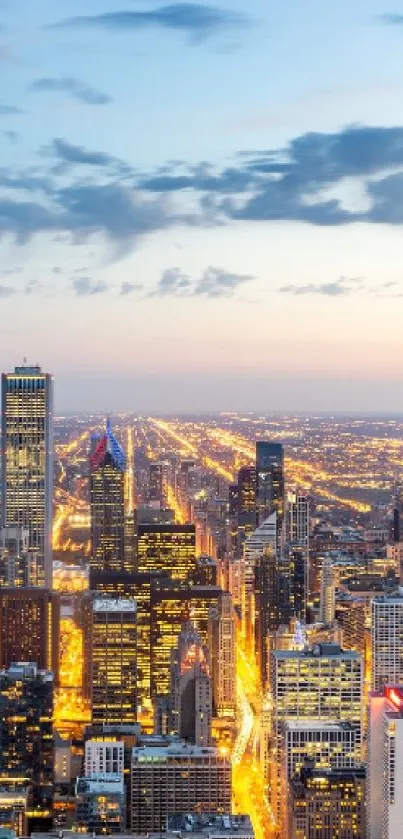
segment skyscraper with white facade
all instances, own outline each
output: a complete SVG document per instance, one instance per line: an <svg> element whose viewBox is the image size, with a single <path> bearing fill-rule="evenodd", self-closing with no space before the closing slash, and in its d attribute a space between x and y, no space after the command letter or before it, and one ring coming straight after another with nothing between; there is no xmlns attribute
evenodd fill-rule
<svg viewBox="0 0 403 839"><path fill-rule="evenodd" d="M24 366L15 367L14 373L3 373L2 378L2 490L1 503L2 523L4 527L14 526L29 528L29 550L36 556L37 579L30 582L52 588L52 513L53 479L52 459L53 447L53 380L50 374L43 373L39 366Z"/></svg>

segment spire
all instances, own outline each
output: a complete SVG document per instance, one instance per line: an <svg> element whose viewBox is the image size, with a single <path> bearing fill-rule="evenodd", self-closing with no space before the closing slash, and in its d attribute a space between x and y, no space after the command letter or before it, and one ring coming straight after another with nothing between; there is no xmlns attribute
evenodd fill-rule
<svg viewBox="0 0 403 839"><path fill-rule="evenodd" d="M118 441L112 432L110 418L107 416L105 434L101 437L95 449L91 455L90 459L91 471L95 470L102 466L107 454L111 456L114 466L121 471L125 471L126 465L126 460L124 452Z"/></svg>

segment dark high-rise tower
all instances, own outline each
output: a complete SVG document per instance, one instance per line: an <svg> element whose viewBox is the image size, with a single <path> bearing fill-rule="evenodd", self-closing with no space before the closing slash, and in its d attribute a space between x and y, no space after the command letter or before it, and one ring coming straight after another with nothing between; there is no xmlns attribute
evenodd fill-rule
<svg viewBox="0 0 403 839"><path fill-rule="evenodd" d="M42 372L40 367L20 366L12 373L2 375L2 414L1 418L2 432L2 480L1 513L3 526L19 526L29 529L29 549L35 555L37 567L37 577L34 584L52 586L52 483L53 479L52 460L52 403L53 381L51 376Z"/></svg>
<svg viewBox="0 0 403 839"><path fill-rule="evenodd" d="M104 580L120 573L133 570L125 566L125 468L126 464L124 452L111 430L108 420L105 433L94 445L90 458L91 534L90 588L102 589Z"/></svg>
<svg viewBox="0 0 403 839"><path fill-rule="evenodd" d="M257 517L258 525L274 512L277 513L278 532L281 533L281 527L284 516L284 453L282 444L263 441L257 441L256 446L256 495Z"/></svg>

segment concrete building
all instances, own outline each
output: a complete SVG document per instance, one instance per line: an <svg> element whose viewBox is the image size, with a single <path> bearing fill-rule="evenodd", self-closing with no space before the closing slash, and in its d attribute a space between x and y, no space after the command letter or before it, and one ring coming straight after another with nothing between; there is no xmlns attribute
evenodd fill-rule
<svg viewBox="0 0 403 839"><path fill-rule="evenodd" d="M375 691L381 690L385 684L403 684L403 589L400 589L393 593L374 598L372 602L372 686Z"/></svg>
<svg viewBox="0 0 403 839"><path fill-rule="evenodd" d="M236 707L235 649L235 627L232 603L232 596L228 591L223 593L217 604L210 607L208 626L208 644L209 650L213 692L213 713L218 717L234 719Z"/></svg>
<svg viewBox="0 0 403 839"><path fill-rule="evenodd" d="M35 584L52 588L52 514L53 492L53 378L48 374L42 373L41 367L24 365L15 368L14 373L2 374L2 409L1 413L2 437L2 453L1 458L2 474L1 519L4 527L14 526L27 528L29 532L29 549L36 555L38 575Z"/></svg>
<svg viewBox="0 0 403 839"><path fill-rule="evenodd" d="M346 839L365 839L365 768L324 770L308 768L302 770L299 777L290 782L290 793L287 804L288 816L288 839L335 839L339 837Z"/></svg>
<svg viewBox="0 0 403 839"><path fill-rule="evenodd" d="M131 830L136 833L146 833L165 829L167 817L180 813L229 813L231 809L231 762L214 748L189 745L169 738L155 738L154 744L150 737L147 745L135 747L132 753L131 786Z"/></svg>
<svg viewBox="0 0 403 839"><path fill-rule="evenodd" d="M136 604L134 600L127 599L95 598L92 604L92 619L90 643L91 677L91 703L93 724L99 726L106 724L131 724L136 721L137 711L136 676Z"/></svg>
<svg viewBox="0 0 403 839"><path fill-rule="evenodd" d="M171 663L172 730L178 733L179 737L189 743L201 746L209 746L211 742L212 704L212 689L209 665L209 653L191 623L186 623L179 634L177 647L172 650Z"/></svg>
<svg viewBox="0 0 403 839"><path fill-rule="evenodd" d="M284 783L282 758L284 747L284 724L288 721L336 721L350 723L356 734L356 761L361 761L361 751L363 712L362 702L363 692L363 663L361 657L355 652L342 650L337 644L315 644L311 650L273 650L270 659L269 691L273 707L270 746L272 757L269 776L271 801L275 815L280 822L281 806L285 804L281 793Z"/></svg>
<svg viewBox="0 0 403 839"><path fill-rule="evenodd" d="M123 776L119 774L98 773L87 777L78 778L76 785L76 804L75 827L78 832L118 834L125 828L125 798Z"/></svg>
<svg viewBox="0 0 403 839"><path fill-rule="evenodd" d="M403 819L403 685L387 685L380 691L371 693L369 699L368 760L367 827L367 839L401 839Z"/></svg>
<svg viewBox="0 0 403 839"><path fill-rule="evenodd" d="M19 661L36 663L39 669L53 672L55 685L58 681L59 665L60 597L58 593L40 587L2 588L0 590L0 669L7 668L13 663Z"/></svg>
<svg viewBox="0 0 403 839"><path fill-rule="evenodd" d="M86 777L102 774L119 774L123 775L124 767L124 745L123 741L109 740L105 738L96 738L88 740L85 744L84 773Z"/></svg>
<svg viewBox="0 0 403 839"><path fill-rule="evenodd" d="M354 768L357 764L357 730L348 722L317 721L313 720L301 721L287 720L284 725L284 761L282 773L284 778L288 781L298 774L307 762L319 769Z"/></svg>

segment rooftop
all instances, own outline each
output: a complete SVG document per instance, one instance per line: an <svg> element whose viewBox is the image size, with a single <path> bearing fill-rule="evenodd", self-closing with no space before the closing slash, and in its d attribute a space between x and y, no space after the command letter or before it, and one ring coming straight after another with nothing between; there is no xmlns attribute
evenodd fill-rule
<svg viewBox="0 0 403 839"><path fill-rule="evenodd" d="M93 601L93 611L98 612L137 612L137 607L135 599L124 598L98 598Z"/></svg>
<svg viewBox="0 0 403 839"><path fill-rule="evenodd" d="M231 835L235 832L242 834L242 833L253 834L253 828L249 815L216 814L201 813L197 814L176 814L168 818L168 831L192 833L198 833L212 835L218 833L225 836L226 834Z"/></svg>
<svg viewBox="0 0 403 839"><path fill-rule="evenodd" d="M354 728L349 722L329 721L318 721L314 720L308 721L304 720L304 721L287 720L285 723L285 728L291 731L318 731L335 732L348 731L355 732Z"/></svg>
<svg viewBox="0 0 403 839"><path fill-rule="evenodd" d="M217 748L213 747L206 747L187 743L183 741L172 742L165 745L160 741L153 744L141 745L133 747L132 752L132 762L138 762L160 760L166 760L170 758L181 757L186 758L190 757L195 758L212 757L216 757L224 760Z"/></svg>
<svg viewBox="0 0 403 839"><path fill-rule="evenodd" d="M304 650L276 650L272 651L272 655L277 659L298 659L335 658L339 659L341 658L355 660L362 658L357 652L349 650L343 650L338 644L322 643L320 644L315 644L312 649Z"/></svg>

